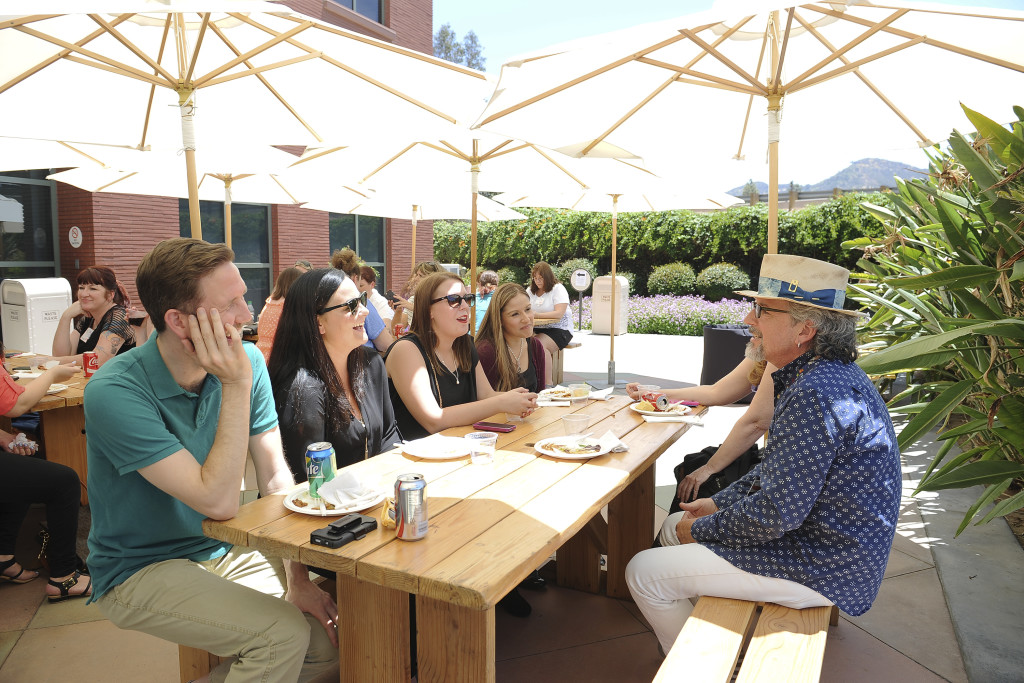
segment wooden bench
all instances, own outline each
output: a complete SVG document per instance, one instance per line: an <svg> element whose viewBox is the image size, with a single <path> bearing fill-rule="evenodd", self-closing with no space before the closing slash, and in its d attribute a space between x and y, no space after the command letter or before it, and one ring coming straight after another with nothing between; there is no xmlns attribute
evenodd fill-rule
<svg viewBox="0 0 1024 683"><path fill-rule="evenodd" d="M735 678L736 683L775 681L788 683L817 682L820 676L828 626L838 624L838 607L817 607L797 610L770 603L761 603L705 596L701 597L654 679L655 683L689 680L711 683L727 683Z"/></svg>
<svg viewBox="0 0 1024 683"><path fill-rule="evenodd" d="M569 349L577 348L581 346L581 343L576 341L570 341L564 349L558 349L553 356L552 380L554 385L558 385L562 383L563 377L563 351Z"/></svg>

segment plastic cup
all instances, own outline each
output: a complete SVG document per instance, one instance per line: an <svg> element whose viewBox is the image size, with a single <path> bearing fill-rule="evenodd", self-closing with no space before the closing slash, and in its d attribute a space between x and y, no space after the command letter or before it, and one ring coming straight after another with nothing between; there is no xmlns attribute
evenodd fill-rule
<svg viewBox="0 0 1024 683"><path fill-rule="evenodd" d="M563 427L567 436L578 436L583 434L589 423L589 415L571 414L562 417Z"/></svg>
<svg viewBox="0 0 1024 683"><path fill-rule="evenodd" d="M644 384L640 384L638 387L639 394L642 396L644 394L651 391L660 391L661 387L657 385Z"/></svg>
<svg viewBox="0 0 1024 683"><path fill-rule="evenodd" d="M567 387L570 390L572 403L578 403L585 402L589 396L590 390L590 386L587 384L571 384Z"/></svg>
<svg viewBox="0 0 1024 683"><path fill-rule="evenodd" d="M490 432L473 432L468 434L464 438L469 442L471 461L472 464L492 464L496 446L497 434Z"/></svg>

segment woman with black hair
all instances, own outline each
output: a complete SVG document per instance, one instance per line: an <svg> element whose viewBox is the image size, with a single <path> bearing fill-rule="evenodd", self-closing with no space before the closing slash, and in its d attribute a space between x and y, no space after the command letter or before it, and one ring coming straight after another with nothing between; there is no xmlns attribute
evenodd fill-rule
<svg viewBox="0 0 1024 683"><path fill-rule="evenodd" d="M318 269L302 275L288 291L270 358L269 369L286 457L297 481L306 481L305 452L307 445L326 440L334 445L338 467L343 467L388 450L401 441L388 390L388 382L384 363L378 354L363 346L367 339L364 322L368 314L365 294L360 294L354 282L338 269Z"/></svg>
<svg viewBox="0 0 1024 683"><path fill-rule="evenodd" d="M95 351L100 367L112 357L135 347L135 335L131 328L127 309L130 305L130 300L124 287L117 279L113 271L105 266L93 266L84 269L77 275L77 300L62 313L52 344L53 359L63 363L76 362L81 366L83 352Z"/></svg>

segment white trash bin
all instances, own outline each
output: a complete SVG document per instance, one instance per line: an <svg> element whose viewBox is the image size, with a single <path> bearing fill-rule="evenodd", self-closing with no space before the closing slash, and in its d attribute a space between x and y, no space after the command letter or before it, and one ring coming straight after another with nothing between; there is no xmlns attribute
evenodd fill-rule
<svg viewBox="0 0 1024 683"><path fill-rule="evenodd" d="M28 279L6 279L0 282L0 301L2 305L2 334L5 348L51 355L53 339L62 314L72 303L71 286L65 278L32 278Z"/></svg>
<svg viewBox="0 0 1024 683"><path fill-rule="evenodd" d="M601 276L594 279L592 306L592 334L611 334L613 328L611 318L612 276ZM616 276L615 290L617 295L615 315L616 319L615 335L627 334L627 321L629 284L627 279L621 276Z"/></svg>

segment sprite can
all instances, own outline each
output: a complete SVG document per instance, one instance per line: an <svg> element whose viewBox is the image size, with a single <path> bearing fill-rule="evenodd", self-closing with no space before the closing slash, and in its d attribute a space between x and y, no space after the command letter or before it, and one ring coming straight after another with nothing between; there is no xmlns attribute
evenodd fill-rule
<svg viewBox="0 0 1024 683"><path fill-rule="evenodd" d="M334 478L336 473L336 458L334 448L330 442L318 442L310 444L307 448L305 456L306 468L310 497L316 499L320 499L319 490L320 486Z"/></svg>

